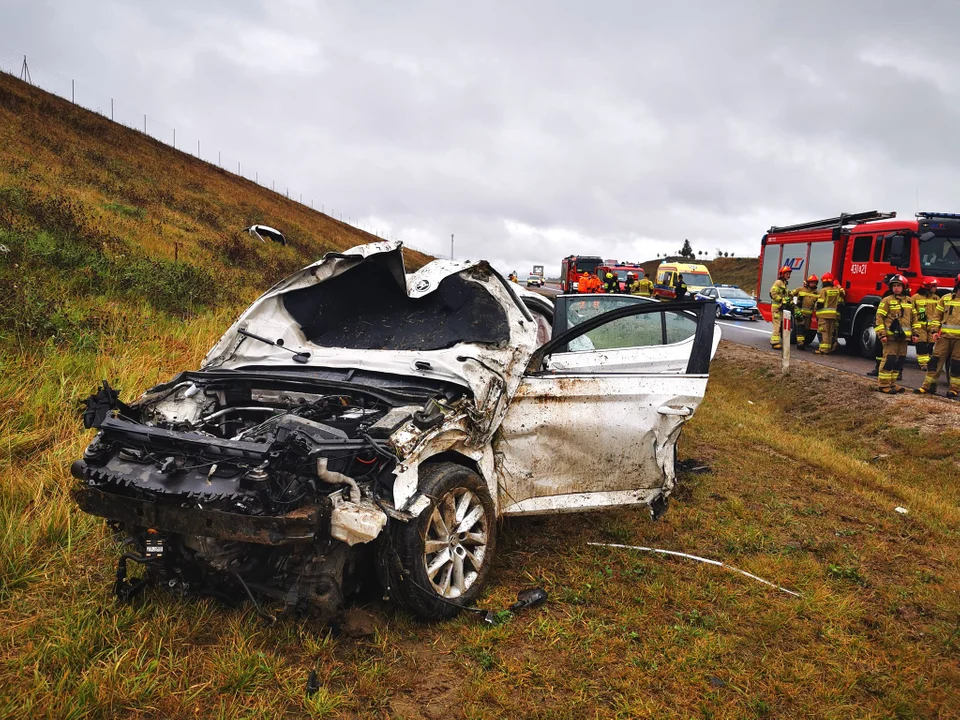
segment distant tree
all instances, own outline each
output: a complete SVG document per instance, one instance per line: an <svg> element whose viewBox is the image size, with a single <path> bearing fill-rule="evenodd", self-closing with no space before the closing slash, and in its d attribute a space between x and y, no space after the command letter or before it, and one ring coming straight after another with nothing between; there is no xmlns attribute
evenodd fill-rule
<svg viewBox="0 0 960 720"><path fill-rule="evenodd" d="M720 248L716 248L715 250L716 256L717 258L722 257L723 253L721 249Z"/></svg>
<svg viewBox="0 0 960 720"><path fill-rule="evenodd" d="M724 256L725 258L729 256L730 255L726 252L724 252L723 254L723 258Z"/></svg>
<svg viewBox="0 0 960 720"><path fill-rule="evenodd" d="M681 257L689 259L694 259L694 254L691 245L688 239L685 239L682 247L679 253Z"/></svg>
<svg viewBox="0 0 960 720"><path fill-rule="evenodd" d="M730 252L730 258L735 257L735 256L734 252Z"/></svg>

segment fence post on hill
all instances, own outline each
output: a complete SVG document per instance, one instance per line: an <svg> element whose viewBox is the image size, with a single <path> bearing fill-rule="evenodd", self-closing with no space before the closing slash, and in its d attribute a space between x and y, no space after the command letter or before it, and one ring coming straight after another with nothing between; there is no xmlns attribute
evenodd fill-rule
<svg viewBox="0 0 960 720"><path fill-rule="evenodd" d="M781 340L783 349L782 354L781 371L784 376L790 374L790 342L792 331L792 312L788 310L783 310L782 317L782 323Z"/></svg>

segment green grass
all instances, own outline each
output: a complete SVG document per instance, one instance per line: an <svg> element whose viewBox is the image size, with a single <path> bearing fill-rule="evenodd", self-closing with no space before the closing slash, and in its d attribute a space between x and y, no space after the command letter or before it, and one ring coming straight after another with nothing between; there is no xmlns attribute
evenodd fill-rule
<svg viewBox="0 0 960 720"><path fill-rule="evenodd" d="M5 621L0 630L0 716L405 717L948 717L959 712L960 602L956 489L956 458L945 444L928 457L908 451L930 417L926 405L907 406L891 424L884 400L865 388L861 406L808 414L798 388L829 393L799 369L789 379L767 380L752 366L717 358L706 400L682 440L681 455L709 462L713 474L681 477L681 487L664 519L652 524L641 510L514 520L504 523L498 562L482 606L501 612L525 586L542 585L551 595L546 605L510 616L492 628L467 615L442 625L423 625L379 602L371 606L378 630L370 639L337 638L309 619L286 618L267 628L251 610L151 592L138 604L118 607L109 595L117 552L100 523L74 509L67 468L87 440L69 403L107 376L129 395L198 361L227 318L208 312L184 323L155 313L137 334L116 319L99 342L110 354L62 352L52 343L6 366L0 377L0 436L6 449L0 459L0 595ZM614 541L680 550L722 560L803 594L796 599L728 571L692 562L586 544ZM902 453L893 463L870 463L880 443ZM304 691L309 671L316 670L321 690L308 698ZM960 425L952 406L943 405L937 422ZM892 512L896 504L910 507L907 517ZM877 419L855 423L858 414Z"/></svg>

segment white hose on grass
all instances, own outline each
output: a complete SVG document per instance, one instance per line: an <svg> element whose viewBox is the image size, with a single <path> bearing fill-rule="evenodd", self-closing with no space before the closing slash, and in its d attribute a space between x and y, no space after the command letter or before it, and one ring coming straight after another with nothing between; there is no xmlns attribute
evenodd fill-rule
<svg viewBox="0 0 960 720"><path fill-rule="evenodd" d="M741 574L793 596L798 597L802 597L802 595L759 577L741 569L728 565L723 562L681 552L642 546L637 546L618 544L589 542L588 545L602 547L634 550L674 556L690 559L724 568Z"/></svg>

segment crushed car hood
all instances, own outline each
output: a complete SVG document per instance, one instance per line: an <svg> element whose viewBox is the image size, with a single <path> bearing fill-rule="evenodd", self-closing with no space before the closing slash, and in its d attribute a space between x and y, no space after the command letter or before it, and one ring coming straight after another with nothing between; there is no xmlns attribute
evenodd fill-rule
<svg viewBox="0 0 960 720"><path fill-rule="evenodd" d="M507 281L485 262L435 260L414 273L406 274L400 242L382 242L359 246L342 253L329 253L320 260L281 281L255 301L226 332L204 359L203 370L262 369L352 368L395 375L438 379L463 385L473 393L478 409L516 391L522 371L536 344L536 323ZM243 335L244 331L272 341L274 345Z"/></svg>

